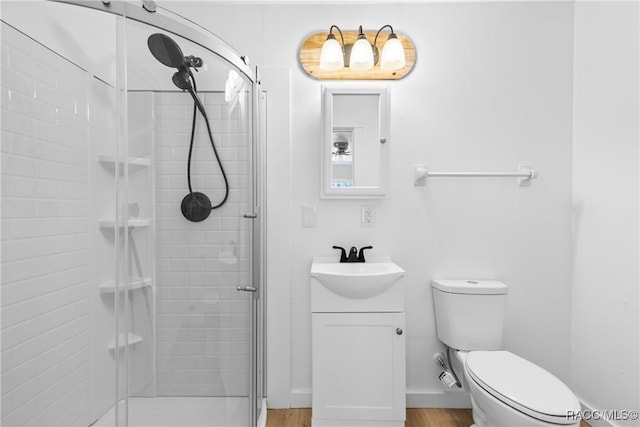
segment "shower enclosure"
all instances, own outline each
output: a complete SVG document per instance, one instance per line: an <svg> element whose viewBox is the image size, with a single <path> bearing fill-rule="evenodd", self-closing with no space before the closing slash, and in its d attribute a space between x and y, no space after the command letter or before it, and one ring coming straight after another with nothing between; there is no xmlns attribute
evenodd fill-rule
<svg viewBox="0 0 640 427"><path fill-rule="evenodd" d="M256 73L231 47L203 28L148 1L5 1L1 5L2 45L1 226L2 384L1 426L15 426L256 426L263 418L263 320L261 184L261 104ZM154 58L148 40L156 33L155 40L171 40L185 58L172 68ZM183 199L207 214L186 219ZM204 194L214 208L202 207L195 194Z"/></svg>

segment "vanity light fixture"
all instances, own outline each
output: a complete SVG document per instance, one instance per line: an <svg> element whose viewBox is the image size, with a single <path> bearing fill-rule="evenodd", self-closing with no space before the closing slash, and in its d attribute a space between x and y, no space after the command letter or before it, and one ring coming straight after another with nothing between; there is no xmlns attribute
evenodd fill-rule
<svg viewBox="0 0 640 427"><path fill-rule="evenodd" d="M326 40L322 46L320 57L320 69L327 71L335 71L344 68L344 38L340 29L336 26L332 25ZM334 27L339 33L341 38L342 44L337 41L333 31Z"/></svg>
<svg viewBox="0 0 640 427"><path fill-rule="evenodd" d="M379 61L381 70L388 71L394 71L403 68L406 63L404 47L393 30L392 25L385 25L377 31L372 46L363 31L362 26L359 26L357 38L354 44L345 44L342 32L338 26L332 25L322 48L320 56L320 69L324 71L337 71L346 66L355 71L364 71L372 69ZM378 37L385 28L389 28L391 31L380 55L377 46ZM340 33L342 44L338 42L333 32L334 28Z"/></svg>

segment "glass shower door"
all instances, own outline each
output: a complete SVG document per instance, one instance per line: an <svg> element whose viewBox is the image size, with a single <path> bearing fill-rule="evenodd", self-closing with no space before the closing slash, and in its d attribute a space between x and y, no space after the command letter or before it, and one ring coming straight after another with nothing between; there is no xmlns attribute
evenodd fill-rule
<svg viewBox="0 0 640 427"><path fill-rule="evenodd" d="M148 168L130 169L126 186L128 217L132 220L149 221L149 227L128 232L127 267L130 277L151 282L147 294L144 287L127 293L129 298L123 306L127 336L138 336L143 340L128 347L128 425L223 426L249 426L254 417L255 399L251 398L255 372L254 293L254 211L255 207L254 174L253 84L221 57L183 37L131 20L126 21L126 63L128 160L134 163L146 163L151 158ZM183 69L170 67L158 61L149 47L152 34L163 34L175 43L190 63ZM191 221L185 213L191 194L205 195L213 208L202 221ZM189 90L176 86L176 74L182 71L190 85Z"/></svg>

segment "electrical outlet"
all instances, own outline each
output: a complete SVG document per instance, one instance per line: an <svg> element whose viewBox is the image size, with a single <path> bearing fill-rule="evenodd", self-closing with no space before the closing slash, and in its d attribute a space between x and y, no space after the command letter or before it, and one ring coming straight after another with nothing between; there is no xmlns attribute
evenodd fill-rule
<svg viewBox="0 0 640 427"><path fill-rule="evenodd" d="M361 205L361 227L366 228L375 228L376 218L375 205Z"/></svg>

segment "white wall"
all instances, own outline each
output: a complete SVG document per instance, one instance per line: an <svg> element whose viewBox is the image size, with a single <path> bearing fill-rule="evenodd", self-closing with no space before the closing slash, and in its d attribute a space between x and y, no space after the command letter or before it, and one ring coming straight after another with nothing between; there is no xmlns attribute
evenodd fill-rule
<svg viewBox="0 0 640 427"><path fill-rule="evenodd" d="M273 187L268 199L289 199L291 203L269 204L270 213L291 216L290 225L282 239L272 235L268 246L289 262L269 263L268 270L282 272L290 281L269 283L270 291L277 292L280 300L269 299L269 312L290 309L290 348L269 349L270 357L291 357L290 368L277 363L268 373L270 407L309 406L311 385L309 282L308 273L312 256L334 255L331 245L374 245L373 255L389 255L408 272L404 280L407 289L408 377L409 405L440 406L467 404L463 399L443 393L431 357L440 348L435 333L429 280L434 277L471 277L503 279L510 286L505 347L541 365L568 382L569 368L571 225L572 3L511 3L339 6L270 5L266 6L208 5L205 14L201 5L167 2L168 6L202 23L263 68L287 67L290 74L290 140L269 141L270 146L286 147L291 157L271 158L267 169L291 167L291 186L280 191ZM359 24L375 29L388 22L411 37L419 52L416 67L406 79L391 83L392 169L389 198L373 202L377 209L377 228L360 229L360 202L319 199L319 139L321 127L320 82L305 75L296 60L301 42L311 33L326 30L332 23L351 30ZM422 161L434 170L514 170L521 161L533 164L541 175L529 188L516 187L515 180L433 180L420 189L412 185L412 164ZM318 228L301 228L301 205L318 206ZM268 343L288 344L280 336L282 329L269 324Z"/></svg>
<svg viewBox="0 0 640 427"><path fill-rule="evenodd" d="M572 293L571 368L573 389L587 405L594 409L638 410L639 400L639 280L639 173L639 62L640 10L638 2L578 2L575 9L574 106L574 168L573 183L574 226L573 288ZM620 425L637 425L637 420L621 420Z"/></svg>

